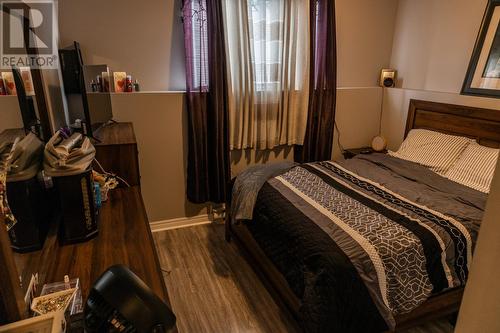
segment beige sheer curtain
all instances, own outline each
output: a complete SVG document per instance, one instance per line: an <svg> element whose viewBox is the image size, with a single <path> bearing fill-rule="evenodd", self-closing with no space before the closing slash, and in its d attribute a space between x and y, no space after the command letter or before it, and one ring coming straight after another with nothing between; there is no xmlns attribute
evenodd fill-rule
<svg viewBox="0 0 500 333"><path fill-rule="evenodd" d="M228 62L230 132L230 149L243 149L247 148L268 149L281 145L303 144L307 118L309 83L309 1L299 0L224 0L226 51Z"/></svg>

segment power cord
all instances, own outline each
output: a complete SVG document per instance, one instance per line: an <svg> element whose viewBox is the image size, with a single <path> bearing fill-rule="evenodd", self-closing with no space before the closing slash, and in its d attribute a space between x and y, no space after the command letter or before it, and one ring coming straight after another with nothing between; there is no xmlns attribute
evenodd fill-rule
<svg viewBox="0 0 500 333"><path fill-rule="evenodd" d="M338 146L342 154L344 154L344 149L341 143L340 137L341 139L341 134L340 132L336 121L334 121L334 127L337 132L337 140Z"/></svg>
<svg viewBox="0 0 500 333"><path fill-rule="evenodd" d="M382 122L383 117L384 99L385 89L386 88L382 87L381 108L380 110L379 123L379 131L378 135L381 136Z"/></svg>
<svg viewBox="0 0 500 333"><path fill-rule="evenodd" d="M93 162L94 161L97 164L100 169L102 173L108 176L114 177L124 183L127 187L131 187L127 181L126 181L122 178L117 175L115 175L104 170L104 169L98 160L94 158Z"/></svg>

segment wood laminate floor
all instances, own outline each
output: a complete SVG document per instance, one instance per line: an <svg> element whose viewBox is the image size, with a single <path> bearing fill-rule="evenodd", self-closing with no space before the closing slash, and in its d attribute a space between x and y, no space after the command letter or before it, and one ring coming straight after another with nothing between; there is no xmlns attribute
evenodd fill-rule
<svg viewBox="0 0 500 333"><path fill-rule="evenodd" d="M296 332L300 331L292 318L278 307L262 283L242 256L235 245L224 240L224 226L216 224L205 225L158 232L153 234L173 310L177 316L177 326L180 333L217 333L250 332L263 333ZM444 320L427 324L404 332L405 333L452 333L454 328Z"/></svg>

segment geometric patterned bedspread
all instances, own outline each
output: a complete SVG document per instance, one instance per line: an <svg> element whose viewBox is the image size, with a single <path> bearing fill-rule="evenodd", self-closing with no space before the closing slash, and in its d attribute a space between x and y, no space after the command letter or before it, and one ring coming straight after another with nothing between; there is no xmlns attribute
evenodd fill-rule
<svg viewBox="0 0 500 333"><path fill-rule="evenodd" d="M467 223L407 198L377 182L361 176L334 162L326 161L298 166L279 176L269 179L259 195L260 199L254 212L255 220L260 220L258 215L275 214L267 223L286 224L292 217L285 212L294 210L301 214L304 225L314 225L314 230L301 233L306 234L322 230L348 260L366 288L374 305L389 328L395 326L394 316L412 311L435 293L463 285L466 281L472 256L473 240ZM279 197L282 211L269 213L270 203L262 204L266 197L273 198ZM307 303L307 280L298 295ZM309 270L310 263L305 261L299 271ZM293 283L294 278L281 263L282 268ZM284 254L280 253L274 259L279 263ZM304 237L304 246L314 241ZM273 246L267 245L273 259ZM315 249L312 253L328 251L323 249ZM340 254L331 252L332 259ZM305 280L308 273L301 272ZM323 270L336 270L332 267Z"/></svg>

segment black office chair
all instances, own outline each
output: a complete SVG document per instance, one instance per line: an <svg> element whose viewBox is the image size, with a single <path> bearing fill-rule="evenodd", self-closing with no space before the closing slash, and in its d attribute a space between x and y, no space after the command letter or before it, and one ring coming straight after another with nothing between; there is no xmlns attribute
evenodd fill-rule
<svg viewBox="0 0 500 333"><path fill-rule="evenodd" d="M123 265L117 265L109 268L95 283L90 293L85 306L85 332L152 332L156 333L167 332L174 327L176 320L175 315L161 299L153 293L149 287L131 271Z"/></svg>

